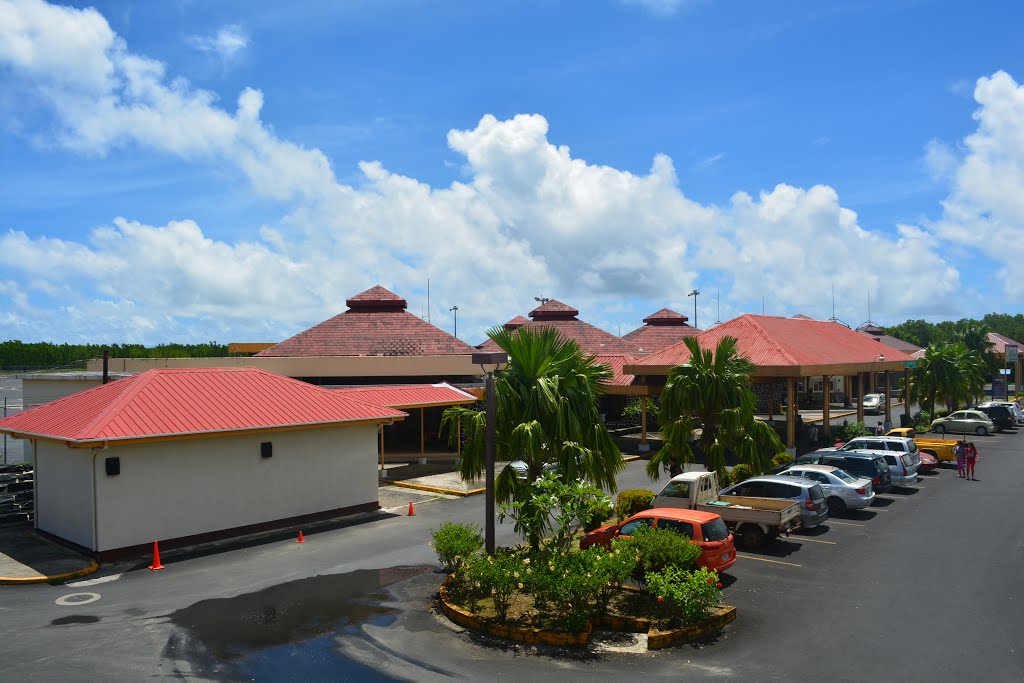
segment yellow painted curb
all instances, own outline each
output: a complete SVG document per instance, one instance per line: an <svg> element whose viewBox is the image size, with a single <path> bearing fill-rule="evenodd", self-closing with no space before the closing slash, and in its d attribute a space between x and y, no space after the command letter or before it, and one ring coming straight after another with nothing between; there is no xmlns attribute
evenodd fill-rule
<svg viewBox="0 0 1024 683"><path fill-rule="evenodd" d="M707 636L721 629L736 618L736 607L722 605L714 610L714 613L699 624L663 631L653 628L648 632L648 650L661 649L690 642Z"/></svg>
<svg viewBox="0 0 1024 683"><path fill-rule="evenodd" d="M99 564L95 562L90 562L88 566L80 569L55 575L23 578L17 577L0 577L0 585L14 585L55 582L64 581L93 573L99 569Z"/></svg>
<svg viewBox="0 0 1024 683"><path fill-rule="evenodd" d="M637 455L628 455L623 457L624 462L629 462L641 459L641 456Z"/></svg>
<svg viewBox="0 0 1024 683"><path fill-rule="evenodd" d="M380 480L398 487L462 497L484 493L485 489L482 488L465 491L444 488L427 485L410 483L398 480L385 479Z"/></svg>

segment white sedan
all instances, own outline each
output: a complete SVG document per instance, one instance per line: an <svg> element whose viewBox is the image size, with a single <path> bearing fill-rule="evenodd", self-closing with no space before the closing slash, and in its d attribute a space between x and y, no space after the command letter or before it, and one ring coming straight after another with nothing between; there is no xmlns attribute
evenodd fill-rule
<svg viewBox="0 0 1024 683"><path fill-rule="evenodd" d="M780 473L785 476L806 478L819 483L825 494L830 515L842 514L848 509L859 509L867 507L872 503L875 497L870 479L855 477L844 470L832 466L831 465L796 465Z"/></svg>

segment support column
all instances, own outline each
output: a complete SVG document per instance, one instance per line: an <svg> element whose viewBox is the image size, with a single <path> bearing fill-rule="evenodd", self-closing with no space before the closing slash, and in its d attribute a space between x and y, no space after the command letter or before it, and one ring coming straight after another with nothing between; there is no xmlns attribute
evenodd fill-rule
<svg viewBox="0 0 1024 683"><path fill-rule="evenodd" d="M911 409L910 398L910 393L909 389L911 372L909 368L904 368L904 382L903 386L904 400L904 412L909 418Z"/></svg>
<svg viewBox="0 0 1024 683"><path fill-rule="evenodd" d="M379 439L380 461L379 477L384 477L386 473L384 463L384 424L379 424Z"/></svg>
<svg viewBox="0 0 1024 683"><path fill-rule="evenodd" d="M773 423L774 419L774 384L768 384L768 413L769 423Z"/></svg>
<svg viewBox="0 0 1024 683"><path fill-rule="evenodd" d="M796 449L796 416L797 412L796 401L796 378L787 378L787 447L791 449Z"/></svg>
<svg viewBox="0 0 1024 683"><path fill-rule="evenodd" d="M420 457L419 464L426 464L427 460L425 454L425 408L421 408L420 421Z"/></svg>
<svg viewBox="0 0 1024 683"><path fill-rule="evenodd" d="M853 376L847 375L849 376L844 376L844 381L843 392L845 396L844 408L849 409L853 395Z"/></svg>
<svg viewBox="0 0 1024 683"><path fill-rule="evenodd" d="M649 452L650 448L647 439L647 396L643 395L641 398L641 439L639 447L639 452Z"/></svg>
<svg viewBox="0 0 1024 683"><path fill-rule="evenodd" d="M884 373L884 379L886 390L885 392L886 398L885 404L884 421L891 425L892 420L891 419L890 396L891 392L891 371L887 370Z"/></svg>
<svg viewBox="0 0 1024 683"><path fill-rule="evenodd" d="M864 408L863 404L864 388L864 379L865 373L859 371L857 374L856 386L857 394L857 404L856 419L858 423L864 423Z"/></svg>
<svg viewBox="0 0 1024 683"><path fill-rule="evenodd" d="M457 456L456 463L461 459L461 415L457 422Z"/></svg>
<svg viewBox="0 0 1024 683"><path fill-rule="evenodd" d="M823 404L822 408L823 412L822 423L822 432L825 437L825 442L830 444L830 383L831 375L823 375Z"/></svg>

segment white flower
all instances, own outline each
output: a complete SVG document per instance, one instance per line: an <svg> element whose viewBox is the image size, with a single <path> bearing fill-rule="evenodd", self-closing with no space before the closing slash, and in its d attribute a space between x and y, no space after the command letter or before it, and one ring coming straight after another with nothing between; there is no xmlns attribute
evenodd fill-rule
<svg viewBox="0 0 1024 683"><path fill-rule="evenodd" d="M518 587L521 591L524 587L524 585L523 583L519 583L518 586Z"/></svg>

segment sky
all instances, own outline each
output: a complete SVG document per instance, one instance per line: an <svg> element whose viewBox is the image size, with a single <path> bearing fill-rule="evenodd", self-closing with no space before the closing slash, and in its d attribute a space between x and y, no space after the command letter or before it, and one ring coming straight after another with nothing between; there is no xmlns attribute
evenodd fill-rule
<svg viewBox="0 0 1024 683"><path fill-rule="evenodd" d="M78 343L277 342L345 310L346 299L378 283L407 299L411 311L450 332L477 345L488 328L533 310L539 298L553 298L578 308L581 319L623 335L666 306L703 328L745 313L837 319L852 326L1024 313L1024 53L1019 48L1024 4L999 1L593 0L413 0L96 2L59 5L36 0L0 0L0 339Z"/></svg>

